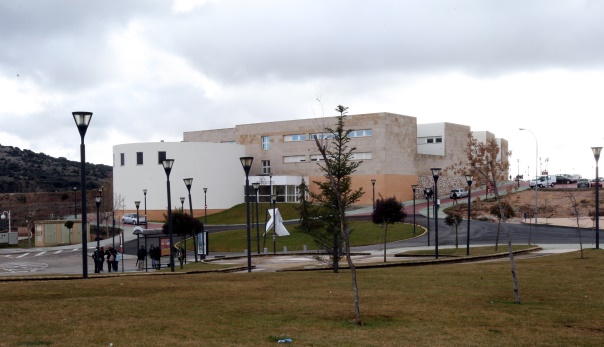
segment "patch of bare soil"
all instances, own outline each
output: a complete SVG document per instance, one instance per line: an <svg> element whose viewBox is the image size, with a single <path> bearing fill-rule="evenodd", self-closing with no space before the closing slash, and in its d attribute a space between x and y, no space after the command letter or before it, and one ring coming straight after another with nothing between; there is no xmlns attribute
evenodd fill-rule
<svg viewBox="0 0 604 347"><path fill-rule="evenodd" d="M557 189L553 189L539 189L537 194L538 198L539 216L547 218L570 218L575 217L577 213L581 217L593 216L595 211L595 189L585 189L565 188ZM535 189L530 189L518 192L514 190L505 195L502 195L502 202L510 205L516 216L511 220L523 218L526 212L528 218L534 217L535 203ZM496 217L490 212L493 206L497 204L495 197L491 194L486 201L484 195L480 196L473 202L471 211L472 219L487 220L496 220ZM454 212L463 215L467 212L466 204L459 204L448 208L444 211L450 213ZM604 212L601 208L600 214Z"/></svg>

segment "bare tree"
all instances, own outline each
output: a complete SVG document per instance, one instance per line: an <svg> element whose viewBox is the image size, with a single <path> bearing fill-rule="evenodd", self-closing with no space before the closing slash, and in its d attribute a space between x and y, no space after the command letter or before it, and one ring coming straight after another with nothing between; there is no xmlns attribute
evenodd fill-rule
<svg viewBox="0 0 604 347"><path fill-rule="evenodd" d="M496 240L495 251L497 251L498 247L500 231L501 222L502 220L499 205L492 205L492 206L489 212L497 218L498 222L497 232L496 236ZM501 205L503 208L503 214L506 220L507 219L515 217L515 212L511 205L506 201L501 201Z"/></svg>
<svg viewBox="0 0 604 347"><path fill-rule="evenodd" d="M567 199L570 205L571 211L576 221L577 226L576 231L579 238L580 247L581 259L584 259L584 254L583 250L581 234L580 217L580 213L579 204L576 197L572 191L566 190L564 193L565 198Z"/></svg>
<svg viewBox="0 0 604 347"><path fill-rule="evenodd" d="M485 143L479 142L473 137L472 133L468 133L468 140L465 151L467 159L458 163L450 168L457 174L461 175L466 174L471 174L476 181L489 185L493 188L498 204L500 217L503 223L503 227L508 241L508 249L514 288L515 302L520 303L519 287L513 250L511 236L507 228L505 212L502 203L502 199L499 193L497 183L496 182L506 180L510 162L499 160L499 156L503 157L503 153L500 153L500 148L494 138L488 138ZM507 152L508 156L511 156L511 152Z"/></svg>

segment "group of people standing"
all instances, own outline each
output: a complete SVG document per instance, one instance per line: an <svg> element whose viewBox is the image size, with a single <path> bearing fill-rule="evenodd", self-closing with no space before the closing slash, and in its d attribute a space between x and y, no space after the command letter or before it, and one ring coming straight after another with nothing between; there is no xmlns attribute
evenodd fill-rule
<svg viewBox="0 0 604 347"><path fill-rule="evenodd" d="M161 251L160 247L158 247L151 245L148 253L144 246L141 245L137 253L137 268L140 272L144 270L145 260L148 255L152 261L152 269L160 269L161 264L160 261L161 255Z"/></svg>
<svg viewBox="0 0 604 347"><path fill-rule="evenodd" d="M107 263L107 268L108 272L114 271L118 271L118 265L122 258L121 253L117 252L113 246L106 250L102 247L98 248L98 246L93 253L92 257L95 265L95 273L103 272L104 264L105 260Z"/></svg>

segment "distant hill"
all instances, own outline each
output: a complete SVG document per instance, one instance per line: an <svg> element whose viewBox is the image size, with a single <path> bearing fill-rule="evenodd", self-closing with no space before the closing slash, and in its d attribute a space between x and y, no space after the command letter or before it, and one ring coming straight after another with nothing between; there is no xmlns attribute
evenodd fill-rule
<svg viewBox="0 0 604 347"><path fill-rule="evenodd" d="M26 149L21 150L17 147L0 145L0 193L54 192L63 191L71 191L76 186L80 191L80 162L67 160L63 157L55 158L42 153L36 153ZM107 165L86 163L87 189L95 189L101 187L103 181L112 180L112 167Z"/></svg>

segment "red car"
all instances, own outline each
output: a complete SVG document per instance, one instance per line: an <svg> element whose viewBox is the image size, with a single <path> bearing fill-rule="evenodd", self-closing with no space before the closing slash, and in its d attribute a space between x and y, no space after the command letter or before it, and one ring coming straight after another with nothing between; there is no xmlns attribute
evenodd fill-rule
<svg viewBox="0 0 604 347"><path fill-rule="evenodd" d="M604 179L603 177L600 177L599 180L598 184L600 188L603 187L603 183ZM592 179L590 182L590 187L594 187L595 189L596 185L596 179Z"/></svg>

